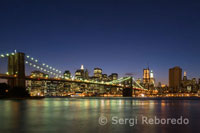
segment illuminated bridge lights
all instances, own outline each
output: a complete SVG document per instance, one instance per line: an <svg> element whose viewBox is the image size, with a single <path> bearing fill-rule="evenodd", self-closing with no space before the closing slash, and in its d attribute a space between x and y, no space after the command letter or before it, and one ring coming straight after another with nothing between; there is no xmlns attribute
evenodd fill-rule
<svg viewBox="0 0 200 133"><path fill-rule="evenodd" d="M55 68L44 63L39 63L39 61L38 60L33 58L28 55L26 57L28 58L25 58L30 60L26 60L25 63L33 67L48 73L57 77L58 78L60 78L65 79L65 77L61 75L62 72ZM139 88L143 90L148 90L144 88L141 85L137 83L133 77L124 77L120 78L117 80L115 80L110 82L106 82L100 81L101 82L96 81L80 80L74 79L72 76L72 79L66 79L68 80L76 82L82 82L96 84L112 85L116 86L116 85L120 86L124 86L121 83L127 80L133 79L134 84L132 86L136 88ZM8 53L6 54L1 54L0 57L2 57L2 58L7 56L14 55L16 54L14 53Z"/></svg>
<svg viewBox="0 0 200 133"><path fill-rule="evenodd" d="M40 65L38 60L33 58L34 57L30 57L29 55L25 56L30 59L33 64L32 68L33 67L39 69L50 74L55 76L56 74L58 77L62 77L63 76L59 74L63 73L57 69L53 68L54 67L47 65L49 64L41 63L41 65ZM46 69L41 67L40 66L46 67ZM39 64L34 64L34 63L38 63ZM56 72L54 74L53 70L54 71ZM51 71L52 69L53 71Z"/></svg>

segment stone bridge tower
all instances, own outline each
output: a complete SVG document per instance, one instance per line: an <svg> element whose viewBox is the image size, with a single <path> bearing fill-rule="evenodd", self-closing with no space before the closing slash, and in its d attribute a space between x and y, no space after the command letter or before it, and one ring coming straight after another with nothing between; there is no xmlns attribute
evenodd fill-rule
<svg viewBox="0 0 200 133"><path fill-rule="evenodd" d="M8 85L11 87L18 87L25 88L25 62L24 64L25 60L25 54L23 53L18 53L20 52L16 53L13 55L9 55L8 60L8 71L9 75L14 75L17 77L13 79L9 79L8 81Z"/></svg>

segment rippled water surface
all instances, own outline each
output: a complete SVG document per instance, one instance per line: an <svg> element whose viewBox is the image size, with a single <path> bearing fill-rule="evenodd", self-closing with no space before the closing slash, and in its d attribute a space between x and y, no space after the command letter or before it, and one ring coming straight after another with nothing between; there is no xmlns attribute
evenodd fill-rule
<svg viewBox="0 0 200 133"><path fill-rule="evenodd" d="M189 132L200 132L200 100L140 100L117 98L113 99L95 98L89 98L85 99L77 98L44 98L46 99L34 100L0 100L0 133L9 132L16 133L25 132L29 133L36 132L47 132L45 133L54 132L58 133L71 132L77 132L75 133L84 132L104 132L102 133L111 132L132 132L137 133L145 132L143 133L160 132L166 133L173 132L178 132L182 133ZM158 118L178 118L182 116L189 119L189 125L175 125L169 124L161 125L154 125L142 124L139 119L143 116L150 118L154 118L155 116ZM118 118L138 118L138 123L131 127L129 123L123 124L112 124L113 120L113 117ZM104 125L99 124L99 116L103 116L108 119L103 121L108 123Z"/></svg>

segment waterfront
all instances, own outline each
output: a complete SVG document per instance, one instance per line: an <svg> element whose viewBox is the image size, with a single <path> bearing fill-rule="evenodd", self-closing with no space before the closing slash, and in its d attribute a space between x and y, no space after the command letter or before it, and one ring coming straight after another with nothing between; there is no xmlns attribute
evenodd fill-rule
<svg viewBox="0 0 200 133"><path fill-rule="evenodd" d="M128 98L44 98L46 99L34 100L0 100L0 132L29 132L27 133L36 132L103 132L179 132L200 132L199 126L200 120L199 111L200 113L200 100L136 100ZM150 117L167 118L178 118L182 116L189 119L190 121L189 125L150 125L138 123L137 125L131 126L127 124L121 125L115 125L111 123L111 118L115 116L122 118L132 118L144 116ZM108 119L108 123L105 125L99 125L99 117L104 116Z"/></svg>

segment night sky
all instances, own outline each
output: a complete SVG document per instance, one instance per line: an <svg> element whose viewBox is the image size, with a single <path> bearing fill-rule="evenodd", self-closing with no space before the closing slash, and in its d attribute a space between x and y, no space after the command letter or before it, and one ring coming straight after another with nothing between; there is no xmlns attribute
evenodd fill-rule
<svg viewBox="0 0 200 133"><path fill-rule="evenodd" d="M16 50L27 53L43 62L62 70L70 70L73 74L82 64L92 72L94 67L99 67L103 69L103 73L109 73L116 72L125 77L125 73L133 73L134 78L142 77L143 68L148 67L153 70L157 82L160 81L164 83L168 83L168 69L175 66L179 66L186 70L189 78L195 77L200 78L200 28L200 1L184 0L161 0L157 1L149 0L132 0L128 1L124 0L93 0L89 1L85 0L73 0L69 1L65 0L61 1L57 0L0 0L0 53L11 52Z"/></svg>

